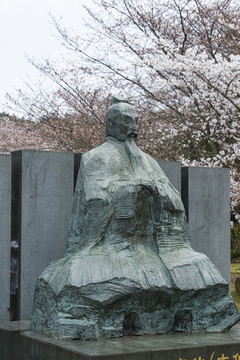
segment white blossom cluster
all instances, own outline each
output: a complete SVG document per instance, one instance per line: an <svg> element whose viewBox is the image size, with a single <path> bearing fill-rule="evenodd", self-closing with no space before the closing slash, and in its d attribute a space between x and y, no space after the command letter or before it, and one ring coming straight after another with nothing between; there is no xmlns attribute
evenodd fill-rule
<svg viewBox="0 0 240 360"><path fill-rule="evenodd" d="M238 0L142 0L94 0L95 10L89 9L89 13L93 22L87 37L74 36L56 22L56 26L66 46L75 56L64 72L49 64L37 68L53 80L57 86L55 110L60 114L60 108L82 119L81 126L85 123L84 131L78 130L85 146L91 147L102 141L102 137L93 136L91 141L85 139L92 133L87 129L101 129L104 125L104 121L92 105L97 102L94 95L91 101L86 101L82 90L89 86L88 95L99 91L114 94L129 98L130 102L137 106L140 114L140 127L138 143L142 149L155 157L170 160L180 160L192 166L206 166L229 167L231 171L231 208L234 219L240 222L239 214L240 204L240 48L240 8ZM73 138L72 142L76 142L76 126L71 127L66 121L65 130L68 134L66 143ZM36 98L35 92L32 110L36 111ZM50 108L54 107L53 101L49 100ZM104 106L99 105L103 114ZM58 126L54 126L54 131L58 131ZM90 107L88 112L81 110Z"/></svg>

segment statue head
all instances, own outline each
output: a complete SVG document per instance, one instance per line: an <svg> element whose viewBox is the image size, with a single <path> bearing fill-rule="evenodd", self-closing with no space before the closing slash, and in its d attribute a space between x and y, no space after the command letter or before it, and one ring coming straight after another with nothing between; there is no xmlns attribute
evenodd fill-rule
<svg viewBox="0 0 240 360"><path fill-rule="evenodd" d="M106 136L111 137L119 141L124 141L128 138L132 138L136 139L138 132L138 115L134 107L128 104L128 100L121 98L113 97L111 104L107 111L106 116Z"/></svg>

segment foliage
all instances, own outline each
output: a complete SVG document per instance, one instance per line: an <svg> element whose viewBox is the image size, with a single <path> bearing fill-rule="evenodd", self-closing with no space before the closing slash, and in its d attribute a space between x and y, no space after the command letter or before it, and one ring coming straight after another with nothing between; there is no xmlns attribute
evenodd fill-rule
<svg viewBox="0 0 240 360"><path fill-rule="evenodd" d="M47 134L56 134L63 142L62 146L70 150L81 149L88 150L104 141L104 115L111 93L116 92L129 98L139 109L141 121L140 126L139 146L145 151L155 157L171 160L180 160L185 164L199 166L229 166L231 170L231 199L232 221L239 221L240 187L239 175L240 171L240 119L240 7L235 0L215 0L210 2L203 0L145 0L140 2L136 0L94 0L95 10L87 9L91 19L89 36L83 38L72 34L53 18L57 30L69 51L75 55L66 62L66 67L62 68L47 60L43 63L32 63L44 75L55 83L55 89L48 95L42 88L29 87L30 95L20 92L18 97L9 99L25 110L29 118L41 121Z"/></svg>
<svg viewBox="0 0 240 360"><path fill-rule="evenodd" d="M240 312L240 296L237 292L235 286L236 277L239 276L240 272L240 264L231 263L231 294L238 309Z"/></svg>
<svg viewBox="0 0 240 360"><path fill-rule="evenodd" d="M231 231L231 258L233 259L237 257L240 257L240 226L235 224L232 228ZM240 270L240 265L238 265L238 266Z"/></svg>

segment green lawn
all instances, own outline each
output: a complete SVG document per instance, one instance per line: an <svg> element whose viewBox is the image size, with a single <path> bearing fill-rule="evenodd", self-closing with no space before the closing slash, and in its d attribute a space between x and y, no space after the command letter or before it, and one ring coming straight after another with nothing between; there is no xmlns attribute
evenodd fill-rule
<svg viewBox="0 0 240 360"><path fill-rule="evenodd" d="M236 278L240 273L240 263L232 263L231 266L231 293L234 300L239 311L240 311L240 294L237 293L235 289L235 282Z"/></svg>

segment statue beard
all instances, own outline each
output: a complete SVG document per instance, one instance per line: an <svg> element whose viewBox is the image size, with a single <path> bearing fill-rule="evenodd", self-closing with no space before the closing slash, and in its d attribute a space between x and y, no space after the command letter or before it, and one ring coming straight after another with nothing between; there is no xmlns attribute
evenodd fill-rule
<svg viewBox="0 0 240 360"><path fill-rule="evenodd" d="M143 175L143 171L142 156L139 149L138 148L135 141L135 138L131 136L128 136L124 143L124 147L129 158L131 166L134 172L138 174L139 175Z"/></svg>

